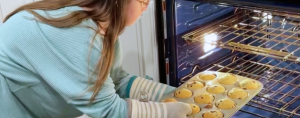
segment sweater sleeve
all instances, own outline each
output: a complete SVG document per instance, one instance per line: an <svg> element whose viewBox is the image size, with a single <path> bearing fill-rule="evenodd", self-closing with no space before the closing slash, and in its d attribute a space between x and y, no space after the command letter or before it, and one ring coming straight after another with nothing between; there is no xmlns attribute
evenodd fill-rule
<svg viewBox="0 0 300 118"><path fill-rule="evenodd" d="M96 36L96 39L91 49L90 66L88 66L88 54L91 40L93 37L94 31L88 28L77 26L70 28L57 28L27 18L33 18L33 16L27 12L20 12L9 19L1 28L1 34L0 38L4 40L0 43L4 44L2 49L7 50L8 55L12 56L15 54L21 55L18 59L26 60L27 64L23 64L22 66L41 78L42 78L42 81L46 83L61 96L63 97L66 102L72 105L82 112L94 118L101 118L105 117L110 118L117 118L126 117L128 113L128 103L117 94L114 88L115 86L111 77L108 76L102 88L91 105L87 105L92 94L91 92L86 92L88 83L89 74L88 70L93 69L101 55L101 41L100 36ZM85 21L80 25L89 25L94 22L90 21ZM96 78L92 78L92 85Z"/></svg>
<svg viewBox="0 0 300 118"><path fill-rule="evenodd" d="M118 94L123 98L127 98L136 99L143 101L160 101L161 98L165 95L175 90L175 87L174 87L164 84L148 79L136 76L136 75L129 74L125 71L123 70L122 65L122 57L121 46L119 42L120 41L117 41L115 51L115 61L113 67L111 71L111 76L116 86L115 89L116 89Z"/></svg>

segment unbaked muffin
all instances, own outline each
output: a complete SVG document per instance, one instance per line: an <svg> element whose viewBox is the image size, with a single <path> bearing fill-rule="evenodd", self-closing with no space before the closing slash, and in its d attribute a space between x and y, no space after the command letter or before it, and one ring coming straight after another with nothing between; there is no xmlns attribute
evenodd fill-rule
<svg viewBox="0 0 300 118"><path fill-rule="evenodd" d="M212 111L208 111L204 113L203 113L202 117L205 118L223 118L224 116L225 115L221 112L217 110L210 110Z"/></svg>
<svg viewBox="0 0 300 118"><path fill-rule="evenodd" d="M226 85L231 85L235 83L236 81L237 83L237 77L236 79L235 75L231 74L224 74L226 75L222 75L218 78L218 82L221 84Z"/></svg>
<svg viewBox="0 0 300 118"><path fill-rule="evenodd" d="M259 85L258 82L257 82L253 80L247 79L242 81L239 83L239 85L240 87L246 90L252 90L258 88Z"/></svg>
<svg viewBox="0 0 300 118"><path fill-rule="evenodd" d="M187 84L187 88L193 90L204 88L205 85L201 82L197 81L193 81L193 82Z"/></svg>
<svg viewBox="0 0 300 118"><path fill-rule="evenodd" d="M228 109L231 109L236 107L236 103L233 101L229 99L220 99L222 100L218 100L216 103L216 107L222 109L226 109L224 110Z"/></svg>
<svg viewBox="0 0 300 118"><path fill-rule="evenodd" d="M173 98L170 98L163 100L163 102L177 102L177 100Z"/></svg>
<svg viewBox="0 0 300 118"><path fill-rule="evenodd" d="M244 90L243 89L233 88L233 89L229 91L227 95L229 95L227 96L233 99L243 99L247 97L248 97L248 93Z"/></svg>
<svg viewBox="0 0 300 118"><path fill-rule="evenodd" d="M207 87L207 92L214 94L218 94L226 92L225 91L225 87L218 85L215 85Z"/></svg>
<svg viewBox="0 0 300 118"><path fill-rule="evenodd" d="M194 104L190 104L190 106L192 110L192 114L195 114L200 112L201 110L199 106Z"/></svg>
<svg viewBox="0 0 300 118"><path fill-rule="evenodd" d="M189 89L181 88L183 89L176 90L174 94L175 97L178 98L184 98L182 99L187 98L188 98L192 96L192 91L188 90Z"/></svg>
<svg viewBox="0 0 300 118"><path fill-rule="evenodd" d="M196 95L194 98L194 100L195 102L201 104L212 104L212 103L214 100L214 96L208 93L203 93L199 95Z"/></svg>
<svg viewBox="0 0 300 118"><path fill-rule="evenodd" d="M199 75L199 79L204 80L206 81L215 79L216 77L217 76L213 73L204 73Z"/></svg>

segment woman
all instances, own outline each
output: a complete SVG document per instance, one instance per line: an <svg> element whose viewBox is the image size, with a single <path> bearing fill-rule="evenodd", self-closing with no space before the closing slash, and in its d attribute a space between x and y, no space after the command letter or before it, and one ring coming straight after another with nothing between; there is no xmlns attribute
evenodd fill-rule
<svg viewBox="0 0 300 118"><path fill-rule="evenodd" d="M100 118L183 118L191 113L191 109L188 104L179 102L165 103L157 102L161 97L175 88L128 74L122 70L120 57L120 51L118 37L125 27L133 24L147 7L149 1L127 0L45 0L22 6L14 11L4 20L4 24L0 28L0 118L63 118L76 117L86 113L89 117Z"/></svg>

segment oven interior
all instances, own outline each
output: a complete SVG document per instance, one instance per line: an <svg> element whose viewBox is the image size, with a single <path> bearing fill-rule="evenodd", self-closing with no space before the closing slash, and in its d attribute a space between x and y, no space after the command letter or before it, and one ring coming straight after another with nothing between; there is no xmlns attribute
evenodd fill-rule
<svg viewBox="0 0 300 118"><path fill-rule="evenodd" d="M267 118L271 117L278 118L300 118L300 39L300 15L295 13L276 10L270 10L250 7L235 7L228 5L223 5L206 2L180 0L176 0L175 4L175 23L177 59L177 75L181 84L197 73L203 71L208 70L233 73L255 79L261 81L264 85L264 89L245 106L231 118L248 118L263 117Z"/></svg>

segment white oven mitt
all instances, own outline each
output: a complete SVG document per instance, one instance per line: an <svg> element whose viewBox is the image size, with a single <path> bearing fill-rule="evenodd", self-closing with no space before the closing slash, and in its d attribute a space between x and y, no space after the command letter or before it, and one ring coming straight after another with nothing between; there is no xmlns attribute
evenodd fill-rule
<svg viewBox="0 0 300 118"><path fill-rule="evenodd" d="M131 99L127 99L129 106L130 108L131 106L131 112L129 109L129 118L187 118L187 115L190 115L192 112L192 110L189 104L184 103L180 102L171 102L167 103L151 102L152 101L147 102L143 102L136 100Z"/></svg>
<svg viewBox="0 0 300 118"><path fill-rule="evenodd" d="M157 82L147 79L139 77L137 77L132 83L132 85L128 87L130 90L128 98L135 99L137 99L141 101L156 101L156 102L160 101L163 96L168 94L174 91L177 88L168 85Z"/></svg>

